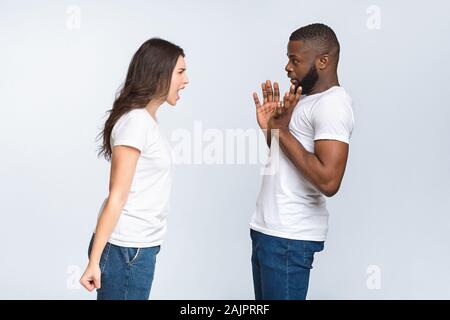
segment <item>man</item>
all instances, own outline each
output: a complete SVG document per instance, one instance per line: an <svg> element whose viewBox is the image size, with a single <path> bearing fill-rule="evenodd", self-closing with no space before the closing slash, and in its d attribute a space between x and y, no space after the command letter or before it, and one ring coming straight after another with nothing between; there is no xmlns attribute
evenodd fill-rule
<svg viewBox="0 0 450 320"><path fill-rule="evenodd" d="M340 46L336 36L332 29L323 24L311 24L298 29L291 34L287 48L288 62L285 69L292 84L290 90L280 102L279 84L268 81L262 84L263 105L255 92L253 96L255 101L258 122L263 131L267 131L267 141L270 148L269 167L273 173L264 176L253 216L250 223L252 244L252 265L255 299L306 299L310 273L315 253L323 250L328 228L328 213L324 196L330 197L336 194L341 184L347 161L350 138L354 124L351 98L339 84L337 74Z"/></svg>

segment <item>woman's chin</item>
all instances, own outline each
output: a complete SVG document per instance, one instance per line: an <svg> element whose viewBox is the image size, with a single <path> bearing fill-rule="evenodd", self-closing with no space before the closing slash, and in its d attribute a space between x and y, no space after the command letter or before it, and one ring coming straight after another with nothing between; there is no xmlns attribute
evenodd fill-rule
<svg viewBox="0 0 450 320"><path fill-rule="evenodd" d="M167 103L171 105L171 106L175 106L180 98L181 97L177 96L172 98L171 98L167 100Z"/></svg>
<svg viewBox="0 0 450 320"><path fill-rule="evenodd" d="M176 100L168 100L166 101L169 105L174 106L175 106L177 102Z"/></svg>

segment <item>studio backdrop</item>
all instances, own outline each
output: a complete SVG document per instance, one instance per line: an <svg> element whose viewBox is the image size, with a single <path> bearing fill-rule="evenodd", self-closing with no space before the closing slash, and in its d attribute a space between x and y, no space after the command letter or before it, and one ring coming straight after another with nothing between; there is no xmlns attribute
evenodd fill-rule
<svg viewBox="0 0 450 320"><path fill-rule="evenodd" d="M163 105L158 114L158 121L179 154L175 168L167 234L158 257L151 299L253 299L249 221L254 209L262 177L266 152L256 120L252 92L260 92L260 83L268 79L279 82L283 93L290 86L285 70L288 36L300 26L321 21L334 29L341 44L341 54L338 72L340 83L353 98L355 122L345 176L338 194L326 200L330 215L328 236L324 251L316 255L310 281L309 299L450 299L450 146L449 61L450 51L448 14L450 7L447 1L289 1L181 1L14 1L0 0L0 71L0 146L1 244L0 299L95 299L78 282L88 260L87 249L102 201L108 195L109 163L98 157L96 140L133 54L144 41L152 37L162 37L185 49L189 83L176 106Z"/></svg>

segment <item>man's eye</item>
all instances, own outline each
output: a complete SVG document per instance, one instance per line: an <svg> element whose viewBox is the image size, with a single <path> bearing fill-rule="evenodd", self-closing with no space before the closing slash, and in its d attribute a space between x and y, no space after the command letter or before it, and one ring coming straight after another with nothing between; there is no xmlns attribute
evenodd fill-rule
<svg viewBox="0 0 450 320"><path fill-rule="evenodd" d="M293 62L296 66L299 62L298 60L293 60Z"/></svg>

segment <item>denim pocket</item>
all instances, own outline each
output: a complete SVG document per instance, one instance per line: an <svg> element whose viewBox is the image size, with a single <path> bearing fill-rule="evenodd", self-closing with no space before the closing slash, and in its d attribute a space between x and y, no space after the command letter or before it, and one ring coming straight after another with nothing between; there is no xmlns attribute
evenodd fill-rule
<svg viewBox="0 0 450 320"><path fill-rule="evenodd" d="M102 253L102 255L100 261L100 267L101 273L103 273L105 272L108 259L111 248L111 244L108 242L107 242Z"/></svg>
<svg viewBox="0 0 450 320"><path fill-rule="evenodd" d="M309 251L313 253L319 252L323 250L324 248L324 241L307 241L306 246L307 251Z"/></svg>
<svg viewBox="0 0 450 320"><path fill-rule="evenodd" d="M141 248L127 248L128 260L129 262L127 263L131 266L134 262L135 263L139 256L141 251Z"/></svg>
<svg viewBox="0 0 450 320"><path fill-rule="evenodd" d="M308 268L312 269L312 265L314 260L314 254L323 250L324 246L324 242L322 241L304 241L304 263Z"/></svg>

